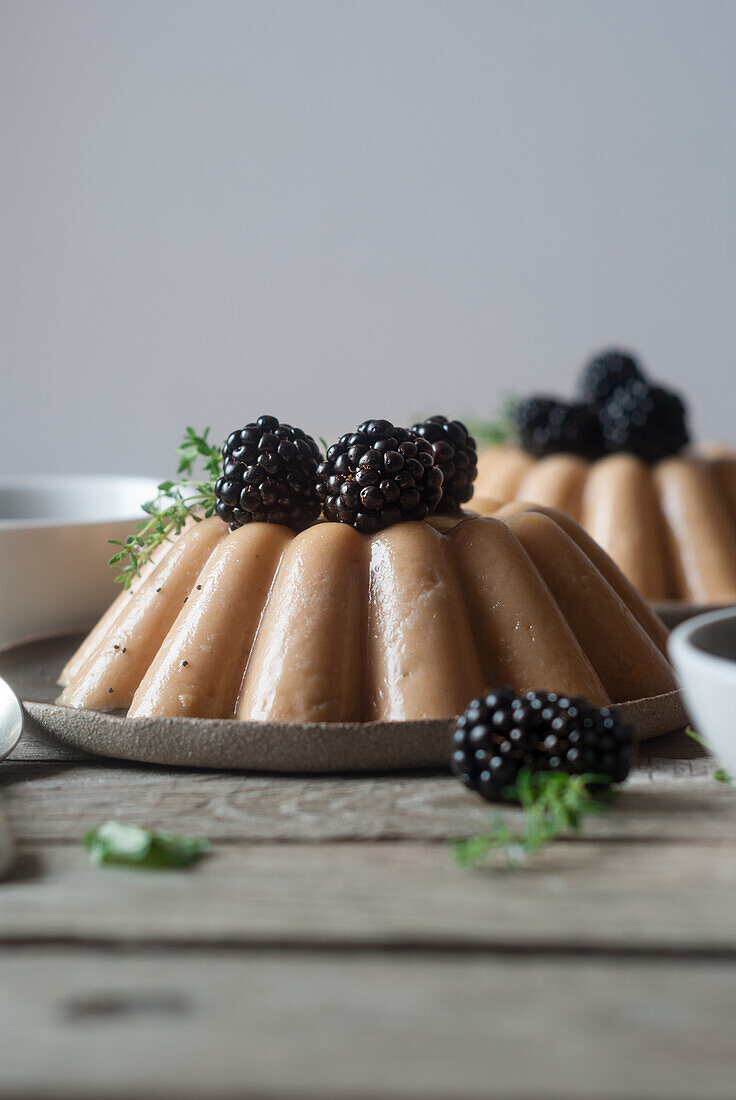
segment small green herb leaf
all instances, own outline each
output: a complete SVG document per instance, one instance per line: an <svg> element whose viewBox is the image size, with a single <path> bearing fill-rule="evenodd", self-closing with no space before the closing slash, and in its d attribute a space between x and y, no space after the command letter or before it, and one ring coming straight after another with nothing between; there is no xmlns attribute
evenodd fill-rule
<svg viewBox="0 0 736 1100"><path fill-rule="evenodd" d="M147 868L167 868L187 866L207 854L210 848L208 841L200 838L147 830L139 826L112 821L108 821L95 830L88 831L84 837L84 845L89 851L92 862L98 864L108 863Z"/></svg>
<svg viewBox="0 0 736 1100"><path fill-rule="evenodd" d="M532 772L528 769L521 769L515 784L504 792L506 799L519 802L523 811L522 830L514 831L499 815L492 819L490 831L486 834L454 841L451 848L454 860L459 866L472 867L484 864L493 852L502 852L509 867L524 866L528 858L565 833L581 831L586 814L605 813L615 792L610 789L608 777L591 774L572 776L562 772Z"/></svg>
<svg viewBox="0 0 736 1100"><path fill-rule="evenodd" d="M691 726L687 726L685 731L688 736L695 741L711 755L715 755L709 744L704 737L696 732ZM717 768L714 773L713 778L717 781L730 786L734 786L734 779L726 769L722 768Z"/></svg>
<svg viewBox="0 0 736 1100"><path fill-rule="evenodd" d="M203 467L213 480L219 476L221 461L221 449L209 441L209 427L200 435L191 427L186 427L184 439L177 451L179 458L178 474L191 475L198 459L202 460Z"/></svg>
<svg viewBox="0 0 736 1100"><path fill-rule="evenodd" d="M707 751L710 751L708 744L702 736L695 731L693 727L688 725L685 730L687 735Z"/></svg>
<svg viewBox="0 0 736 1100"><path fill-rule="evenodd" d="M189 426L178 450L180 477L175 480L165 480L158 485L158 497L141 505L148 518L140 522L135 534L127 537L125 541L111 540L111 544L122 548L110 558L109 564L121 567L115 579L127 589L135 577L140 576L141 567L150 559L158 546L180 533L189 518L197 521L215 514L216 501L214 484L220 473L221 457L220 449L209 442L209 427L200 435ZM199 479L191 477L198 462L203 468Z"/></svg>
<svg viewBox="0 0 736 1100"><path fill-rule="evenodd" d="M467 426L479 446L490 446L511 441L515 436L514 415L514 410L517 402L516 398L509 396L504 400L499 415L494 419L487 421L468 421Z"/></svg>

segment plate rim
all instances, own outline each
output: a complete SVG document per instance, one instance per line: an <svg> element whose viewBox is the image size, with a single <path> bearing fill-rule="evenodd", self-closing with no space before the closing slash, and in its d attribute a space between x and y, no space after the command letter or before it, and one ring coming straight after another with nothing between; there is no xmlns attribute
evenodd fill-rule
<svg viewBox="0 0 736 1100"><path fill-rule="evenodd" d="M385 772L449 766L452 730L458 716L409 720L333 723L253 722L234 718L151 717L129 718L126 714L87 710L23 697L23 706L29 730L63 745L96 756L138 763L231 770L334 774L360 771ZM678 689L659 695L612 705L635 727L637 740L644 740L685 727L687 719L682 691ZM15 650L78 635L67 632L55 632L44 637L6 647L1 651L6 657ZM27 690L15 693L24 696L32 693L32 677ZM28 655L28 669L33 667L32 655Z"/></svg>

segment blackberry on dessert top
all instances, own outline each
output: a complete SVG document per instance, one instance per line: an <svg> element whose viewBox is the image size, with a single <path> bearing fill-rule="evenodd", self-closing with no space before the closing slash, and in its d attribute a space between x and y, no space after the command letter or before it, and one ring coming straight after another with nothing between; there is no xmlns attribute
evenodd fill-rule
<svg viewBox="0 0 736 1100"><path fill-rule="evenodd" d="M621 720L615 707L596 708L585 700L549 692L533 691L520 695L507 688L501 688L473 700L458 721L453 737L452 769L463 783L490 801L503 800L505 788L513 786L522 767L533 771L562 771L576 775L593 774L601 778L601 785L624 782L629 772L634 742L633 730Z"/></svg>
<svg viewBox="0 0 736 1100"><path fill-rule="evenodd" d="M321 454L313 438L300 429L281 423L274 416L261 416L257 420L230 434L223 447L223 474L215 483L216 513L234 530L248 522L257 521L282 524L298 532L317 520L320 510L320 503L316 490L316 473Z"/></svg>
<svg viewBox="0 0 736 1100"><path fill-rule="evenodd" d="M362 423L354 433L347 433L328 449L326 459L318 466L316 490L327 521L348 523L364 533L372 533L403 520L422 520L435 511L441 499L443 478L441 469L436 465L431 444L422 437L382 419L372 419Z"/></svg>
<svg viewBox="0 0 736 1100"><path fill-rule="evenodd" d="M580 455L589 458L599 457L603 450L600 424L593 408L584 404L570 404L551 397L533 396L515 404L513 415L519 442L529 454L539 457L562 452Z"/></svg>
<svg viewBox="0 0 736 1100"><path fill-rule="evenodd" d="M618 388L601 408L599 414L605 448L609 453L630 452L651 463L678 453L690 442L684 402L676 392L650 385L640 378L627 386Z"/></svg>
<svg viewBox="0 0 736 1100"><path fill-rule="evenodd" d="M634 382L643 380L644 376L637 361L632 355L616 349L612 349L594 356L584 367L580 377L579 388L580 397L584 402L597 407L605 403L620 387L627 387Z"/></svg>
<svg viewBox="0 0 736 1100"><path fill-rule="evenodd" d="M649 383L637 362L631 355L612 349L596 356L585 367L579 382L580 402L568 403L543 395L535 395L517 402L512 413L518 442L534 458L566 451L593 460L609 453L629 452L649 463L679 453L689 442L685 404L676 392Z"/></svg>
<svg viewBox="0 0 736 1100"><path fill-rule="evenodd" d="M455 512L472 497L474 481L477 475L477 451L475 441L461 420L450 421L445 415L434 415L424 421L412 425L411 431L429 442L432 448L435 464L443 473L442 497L436 511L446 513Z"/></svg>

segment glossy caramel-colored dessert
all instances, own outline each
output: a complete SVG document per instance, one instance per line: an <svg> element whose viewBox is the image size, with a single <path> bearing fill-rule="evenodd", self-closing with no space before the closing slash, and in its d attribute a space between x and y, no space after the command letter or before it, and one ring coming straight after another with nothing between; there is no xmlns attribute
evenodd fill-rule
<svg viewBox="0 0 736 1100"><path fill-rule="evenodd" d="M252 522L232 532L217 517L193 524L176 539L130 593L119 597L64 670L60 703L74 707L127 712L129 716L205 717L300 723L442 718L460 714L471 697L490 686L508 685L516 690L546 689L585 697L597 705L662 694L676 687L664 650L665 628L609 558L563 513L512 507L500 517L463 515L396 524L369 536L343 524L319 522L300 533L269 523Z"/></svg>
<svg viewBox="0 0 736 1100"><path fill-rule="evenodd" d="M477 481L471 508L483 509L483 500L532 502L561 510L580 524L616 563L645 598L652 601L681 600L704 604L736 602L736 451L712 447L648 464L631 454L615 454L593 461L560 452L537 460L514 445L501 445L484 449L479 456Z"/></svg>

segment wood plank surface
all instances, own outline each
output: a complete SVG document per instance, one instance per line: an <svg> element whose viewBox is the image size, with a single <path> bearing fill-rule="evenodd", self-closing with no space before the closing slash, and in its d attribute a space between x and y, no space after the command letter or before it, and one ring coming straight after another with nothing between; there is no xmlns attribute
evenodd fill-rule
<svg viewBox="0 0 736 1100"><path fill-rule="evenodd" d="M282 777L187 771L142 766L21 763L7 762L0 767L0 799L18 836L32 840L77 843L83 832L112 817L186 833L202 833L212 840L282 840L310 842L345 839L446 839L483 830L496 809L464 789L452 776ZM721 840L734 836L736 821L736 794L712 779L713 761L702 759L664 762L635 771L609 814L586 823L586 835L596 839L677 840ZM500 811L510 822L521 819L518 809Z"/></svg>
<svg viewBox="0 0 736 1100"><path fill-rule="evenodd" d="M17 950L0 952L0 1011L4 1023L0 1079L4 1100L35 1096L106 1100L150 1096L195 1100L243 1096L276 1100L393 1098L523 1100L733 1100L736 1059L732 1038L736 966L710 962L681 964L619 960L507 959L480 955L450 956L344 955L192 952L172 955Z"/></svg>
<svg viewBox="0 0 736 1100"><path fill-rule="evenodd" d="M447 844L406 843L298 845L287 844L222 845L193 869L153 873L93 865L82 848L23 846L16 876L0 892L0 943L213 944L360 947L472 946L491 950L647 953L717 954L736 960L736 843L714 845L585 843L552 846L524 872L468 870L454 866Z"/></svg>
<svg viewBox="0 0 736 1100"><path fill-rule="evenodd" d="M102 762L102 758L96 757L84 752L63 745L43 732L32 728L26 715L23 733L20 741L12 753L12 761L17 762L41 761L48 762L79 762L86 761L93 764Z"/></svg>
<svg viewBox="0 0 736 1100"><path fill-rule="evenodd" d="M447 840L483 830L495 811L446 774L290 777L157 768L89 759L27 734L12 759L0 764L0 804L11 820L20 853L13 877L0 886L0 1092L5 1100L109 1100L255 1097L271 1100L494 1098L501 1100L717 1100L735 1095L736 1059L731 1038L736 986L736 793L713 780L714 763L687 737L660 738L643 746L639 764L609 816L590 819L582 836L554 845L523 872L463 870L452 864ZM214 842L211 856L189 870L152 873L92 866L79 840L85 830L111 818L207 836ZM501 814L518 825L521 813L511 807Z"/></svg>

